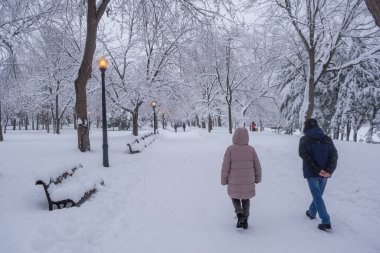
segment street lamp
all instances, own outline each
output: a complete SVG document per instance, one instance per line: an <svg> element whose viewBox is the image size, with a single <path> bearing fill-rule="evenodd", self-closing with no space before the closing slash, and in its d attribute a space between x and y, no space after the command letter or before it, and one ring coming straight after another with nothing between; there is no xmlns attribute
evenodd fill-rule
<svg viewBox="0 0 380 253"><path fill-rule="evenodd" d="M104 56L102 56L98 61L98 66L101 72L102 84L102 120L103 140L103 146L102 144L103 152L103 166L105 167L109 167L108 150L107 130L106 109L105 88L105 72L108 66L108 62Z"/></svg>
<svg viewBox="0 0 380 253"><path fill-rule="evenodd" d="M153 101L152 100L151 105L153 109L153 122L154 134L156 134L156 127L157 129L156 124L156 113L155 109L157 105L157 102L156 101Z"/></svg>

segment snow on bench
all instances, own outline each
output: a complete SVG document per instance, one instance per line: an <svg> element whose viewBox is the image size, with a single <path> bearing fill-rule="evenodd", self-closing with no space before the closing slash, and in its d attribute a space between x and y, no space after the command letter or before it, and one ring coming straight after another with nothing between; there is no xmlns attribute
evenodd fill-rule
<svg viewBox="0 0 380 253"><path fill-rule="evenodd" d="M36 181L36 185L42 185L45 191L49 206L49 211L53 210L54 204L59 210L61 206L65 207L70 207L75 206L79 207L82 203L89 199L97 190L98 186L104 184L103 180L100 178L91 174L84 169L80 170L80 168L83 168L82 164L78 164L67 170L61 174L57 177L53 177L41 179Z"/></svg>
<svg viewBox="0 0 380 253"><path fill-rule="evenodd" d="M150 134L147 134L138 139L136 139L131 143L127 143L128 148L129 148L128 152L131 154L139 153L144 149L154 142L157 136L153 133L148 133ZM157 133L158 135L158 130Z"/></svg>

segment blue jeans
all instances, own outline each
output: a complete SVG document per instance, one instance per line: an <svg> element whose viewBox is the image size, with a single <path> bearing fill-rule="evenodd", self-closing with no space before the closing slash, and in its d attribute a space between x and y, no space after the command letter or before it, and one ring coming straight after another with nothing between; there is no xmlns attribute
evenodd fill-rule
<svg viewBox="0 0 380 253"><path fill-rule="evenodd" d="M327 178L307 178L307 180L311 194L312 194L313 200L309 208L309 214L314 217L315 217L317 213L321 219L323 224L331 224L329 215L327 212L326 207L324 201L322 197L327 183Z"/></svg>

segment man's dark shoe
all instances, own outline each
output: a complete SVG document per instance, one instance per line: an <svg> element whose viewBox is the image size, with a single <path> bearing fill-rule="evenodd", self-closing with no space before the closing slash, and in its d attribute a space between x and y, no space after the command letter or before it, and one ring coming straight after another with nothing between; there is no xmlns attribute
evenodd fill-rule
<svg viewBox="0 0 380 253"><path fill-rule="evenodd" d="M237 216L238 220L236 226L237 228L241 228L243 227L244 215L243 213L237 213Z"/></svg>
<svg viewBox="0 0 380 253"><path fill-rule="evenodd" d="M328 232L331 231L332 227L331 228L331 224L319 224L318 226L318 230L319 228L320 230Z"/></svg>
<svg viewBox="0 0 380 253"><path fill-rule="evenodd" d="M312 216L309 212L309 210L306 211L306 216L310 218L312 220L316 218Z"/></svg>

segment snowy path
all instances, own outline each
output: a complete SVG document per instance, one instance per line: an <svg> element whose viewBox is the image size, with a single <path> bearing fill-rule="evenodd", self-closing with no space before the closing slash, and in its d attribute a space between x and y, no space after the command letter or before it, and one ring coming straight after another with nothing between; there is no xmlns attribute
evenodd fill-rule
<svg viewBox="0 0 380 253"><path fill-rule="evenodd" d="M232 205L226 193L226 188L220 185L220 169L225 147L231 143L231 136L219 130L210 135L205 132L196 130L191 132L165 133L159 136L156 142L142 153L133 156L125 154L125 138L118 133L110 133L110 153L111 169L99 169L106 183L106 187L82 207L50 212L45 211L44 195L32 185L20 189L12 199L8 194L11 186L20 176L21 172L26 173L21 182L30 183L30 175L20 167L21 161L0 161L0 168L2 184L0 202L9 201L9 205L0 207L0 252L61 252L108 252L242 252L362 252L371 253L380 251L380 243L374 238L380 233L378 213L380 206L376 196L379 192L376 182L379 178L379 172L375 170L367 183L377 188L368 187L354 170L337 171L336 176L330 180L326 190L326 201L332 217L334 232L329 234L316 230L318 220L309 221L304 214L310 198L306 183L301 174L300 161L297 154L298 138L293 136L282 136L269 133L251 133L250 143L254 145L262 162L263 172L263 182L257 186L257 195L251 202L250 228L246 230L236 230ZM337 144L338 150L342 150L340 167L356 166L353 160L345 161L358 149L357 145ZM99 165L100 136L95 134L92 153L86 154L84 163L91 166ZM366 155L375 161L376 154L379 150L377 146L372 146ZM36 156L33 152L24 158L22 163L31 163ZM73 151L69 157L83 160L83 155ZM15 147L9 144L7 152L16 152ZM64 159L57 156L55 160L47 163L54 164ZM351 189L352 182L356 184L355 189ZM360 189L355 197L352 192ZM26 203L20 203L20 199L26 199ZM67 148L72 139L68 137ZM0 154L6 151L0 147ZM3 166L12 169L4 171ZM373 170L374 166L367 168Z"/></svg>
<svg viewBox="0 0 380 253"><path fill-rule="evenodd" d="M219 136L208 142L194 136L186 139L186 134L178 134L178 136L162 137L160 143L148 150L151 163L145 167L146 171L144 182L145 191L144 208L141 212L141 223L131 229L134 239L131 245L124 245L134 252L232 252L238 249L243 252L251 252L258 249L262 252L318 252L329 249L334 252L376 252L370 247L365 250L367 242L361 238L338 230L351 232L351 228L334 215L336 230L332 236L316 230L317 221L310 221L304 215L309 198L306 184L299 174L299 161L297 155L297 142L287 142L286 135L282 141L272 148L265 145L268 141L264 136L257 135L257 148L262 160L264 171L263 183L257 186L258 195L252 202L251 228L245 232L234 229L235 221L232 206L226 194L226 188L220 185L220 170L222 155L231 136ZM290 155L296 159L289 159Z"/></svg>

